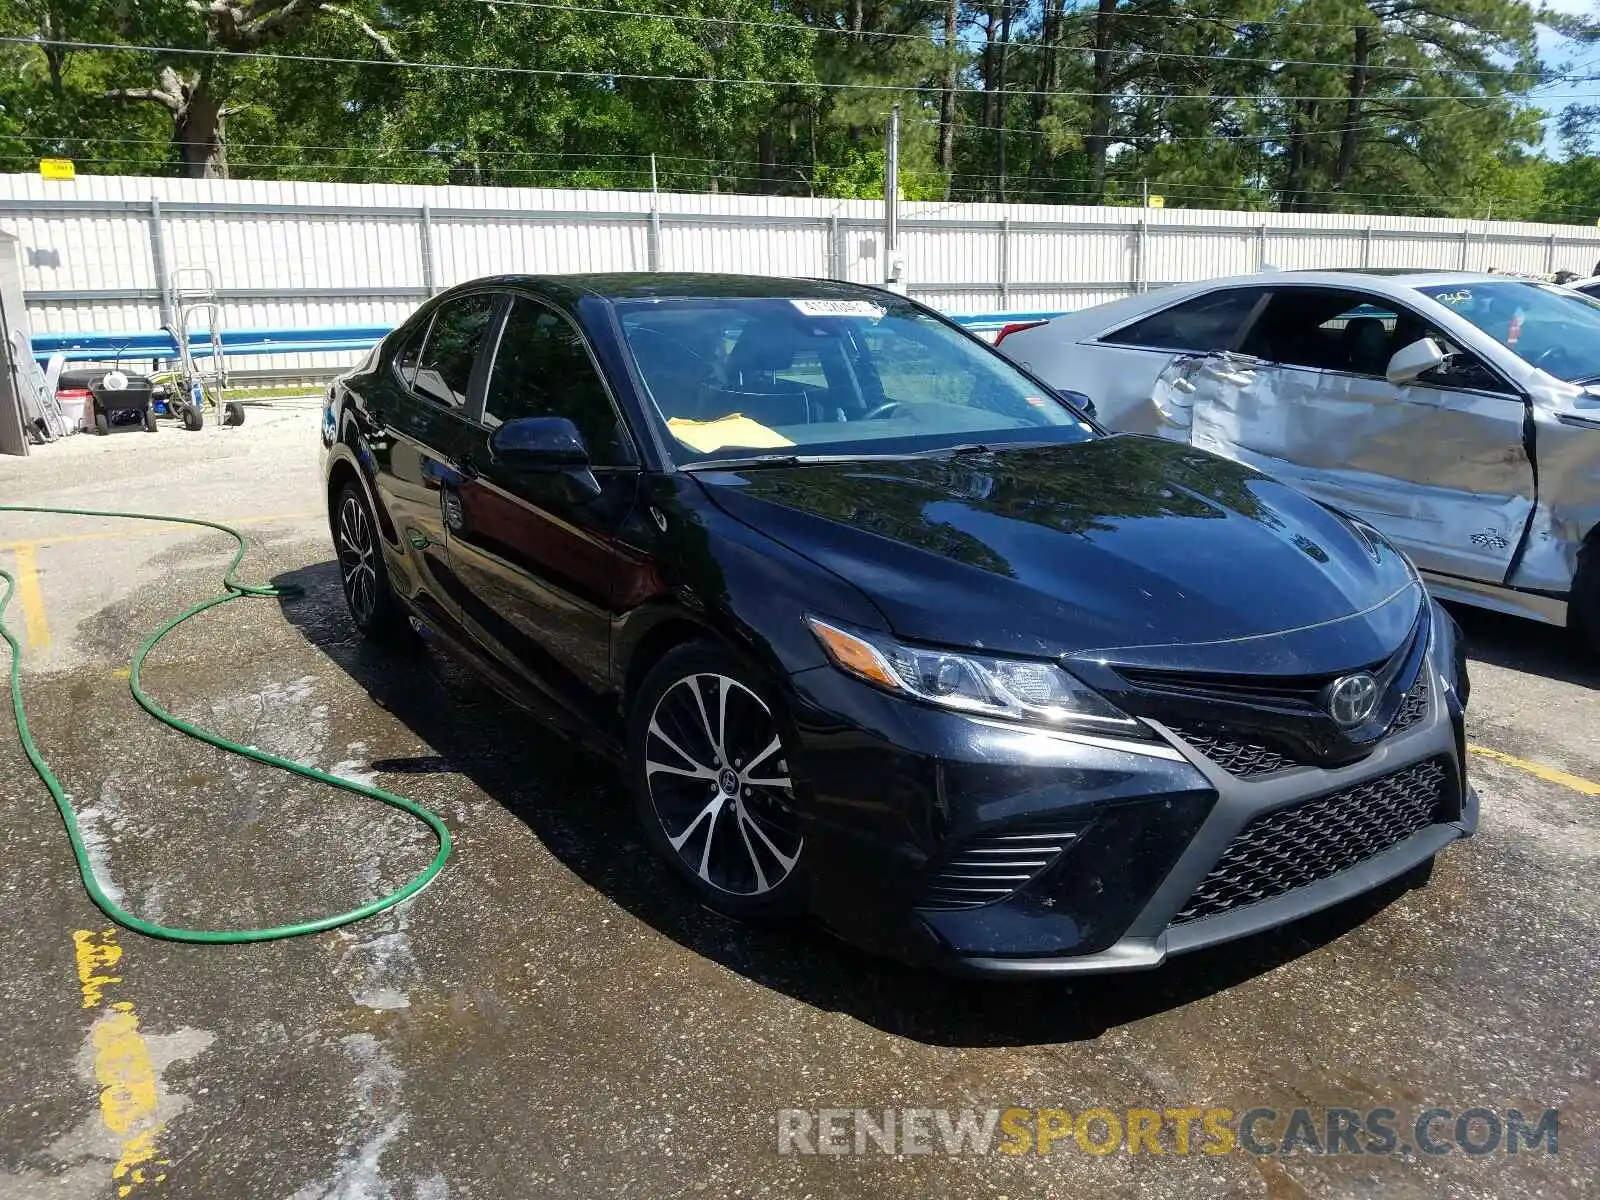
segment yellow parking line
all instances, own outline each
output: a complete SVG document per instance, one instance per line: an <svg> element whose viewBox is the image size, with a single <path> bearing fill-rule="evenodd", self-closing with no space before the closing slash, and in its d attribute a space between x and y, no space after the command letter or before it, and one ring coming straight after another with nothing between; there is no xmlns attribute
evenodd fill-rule
<svg viewBox="0 0 1600 1200"><path fill-rule="evenodd" d="M115 538L145 537L171 535L181 531L178 526L163 526L134 530L119 526L118 528L80 533L49 536L0 543L0 551L15 550L25 546L32 547ZM206 514L204 518L233 525L253 525L325 517L326 513L315 511L236 517L216 517Z"/></svg>
<svg viewBox="0 0 1600 1200"><path fill-rule="evenodd" d="M26 638L32 651L41 651L48 647L51 639L40 588L35 544L24 542L11 545L14 558L17 600L22 610Z"/></svg>
<svg viewBox="0 0 1600 1200"><path fill-rule="evenodd" d="M1480 745L1468 743L1466 748L1469 752L1524 771L1540 779L1567 787L1587 796L1600 797L1600 784L1596 782Z"/></svg>
<svg viewBox="0 0 1600 1200"><path fill-rule="evenodd" d="M160 1157L159 1141L166 1129L159 1115L159 1084L148 1045L139 1030L139 1020L131 1001L105 1002L104 988L123 982L120 976L106 973L123 958L114 927L98 931L76 930L73 936L83 1007L100 1010L89 1035L94 1049L94 1075L101 1088L99 1098L102 1123L119 1143L119 1157L110 1171L117 1196L123 1200L166 1180L171 1161Z"/></svg>

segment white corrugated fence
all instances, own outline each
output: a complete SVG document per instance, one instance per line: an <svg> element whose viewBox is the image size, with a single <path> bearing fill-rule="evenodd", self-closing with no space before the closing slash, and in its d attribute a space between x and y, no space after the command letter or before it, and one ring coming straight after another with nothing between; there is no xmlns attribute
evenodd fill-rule
<svg viewBox="0 0 1600 1200"><path fill-rule="evenodd" d="M479 275L507 272L699 270L828 277L873 283L883 280L882 202L728 195L86 176L66 183L28 175L0 175L0 229L20 239L29 318L36 332L153 330L172 321L172 272L210 272L229 328L296 328L397 323L426 295ZM1286 214L1184 209L908 202L900 206L898 248L910 294L949 313L1070 310L1168 283L1275 267L1427 267L1550 273L1564 268L1588 275L1600 254L1600 230L1585 227L1373 215ZM250 366L325 370L346 356L282 355Z"/></svg>

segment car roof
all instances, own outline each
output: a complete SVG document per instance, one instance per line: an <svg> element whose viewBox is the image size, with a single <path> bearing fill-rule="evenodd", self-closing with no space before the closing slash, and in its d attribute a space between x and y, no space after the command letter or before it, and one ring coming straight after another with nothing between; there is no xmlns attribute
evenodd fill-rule
<svg viewBox="0 0 1600 1200"><path fill-rule="evenodd" d="M1287 270L1266 270L1249 275L1207 282L1216 284L1268 286L1286 281L1298 284L1323 284L1344 288L1359 287L1364 279L1381 291L1397 288L1416 288L1465 282L1478 283L1498 281L1527 281L1527 277L1505 274L1434 268L1316 268Z"/></svg>
<svg viewBox="0 0 1600 1200"><path fill-rule="evenodd" d="M1359 290L1390 300L1424 300L1415 292L1422 288L1468 284L1540 282L1526 277L1480 272L1418 268L1371 268L1268 269L1255 273L1182 282L1076 310L1051 319L1045 326L1056 334L1074 338L1096 337L1170 306L1214 291L1243 288L1324 287ZM1014 334L1018 349L1029 340L1029 330Z"/></svg>
<svg viewBox="0 0 1600 1200"><path fill-rule="evenodd" d="M662 298L788 298L843 299L884 296L883 290L864 285L830 280L702 272L621 272L570 274L510 274L474 279L460 287L525 287L552 294L569 296L586 295L612 300Z"/></svg>
<svg viewBox="0 0 1600 1200"><path fill-rule="evenodd" d="M1074 329L1111 328L1121 321L1133 319L1213 290L1252 287L1326 287L1367 290L1381 297L1400 298L1420 288L1470 283L1530 283L1539 281L1526 277L1492 273L1420 268L1320 268L1283 270L1269 269L1249 274L1181 282L1081 309L1052 319L1051 324Z"/></svg>

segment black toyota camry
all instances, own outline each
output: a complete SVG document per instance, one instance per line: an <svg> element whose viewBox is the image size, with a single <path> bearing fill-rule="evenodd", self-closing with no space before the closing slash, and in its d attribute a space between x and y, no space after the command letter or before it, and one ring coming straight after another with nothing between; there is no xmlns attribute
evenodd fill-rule
<svg viewBox="0 0 1600 1200"><path fill-rule="evenodd" d="M482 278L432 299L330 389L323 430L329 518L350 612L363 633L401 645L425 628L515 697L623 762L648 841L707 905L746 919L809 912L850 941L900 958L985 974L1040 974L1152 967L1171 955L1286 922L1400 875L1475 828L1478 801L1464 774L1463 712L1468 686L1456 629L1405 559L1374 529L1246 467L1173 442L1105 434L1086 412L936 313L891 293L831 282L708 274Z"/></svg>

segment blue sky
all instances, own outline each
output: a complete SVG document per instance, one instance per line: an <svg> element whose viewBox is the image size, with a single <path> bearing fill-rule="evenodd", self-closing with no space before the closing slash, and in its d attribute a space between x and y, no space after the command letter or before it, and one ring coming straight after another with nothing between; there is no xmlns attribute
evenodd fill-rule
<svg viewBox="0 0 1600 1200"><path fill-rule="evenodd" d="M1572 73L1600 75L1600 42L1584 45L1559 37L1549 30L1541 28L1537 37L1542 60L1552 68ZM1554 115L1578 98L1585 98L1592 103L1600 92L1600 80L1585 82L1564 82L1539 91L1535 102L1552 114L1552 119L1546 122L1546 151L1554 155L1557 151ZM1594 13L1596 6L1595 0L1546 0L1548 7L1563 12L1578 14Z"/></svg>

